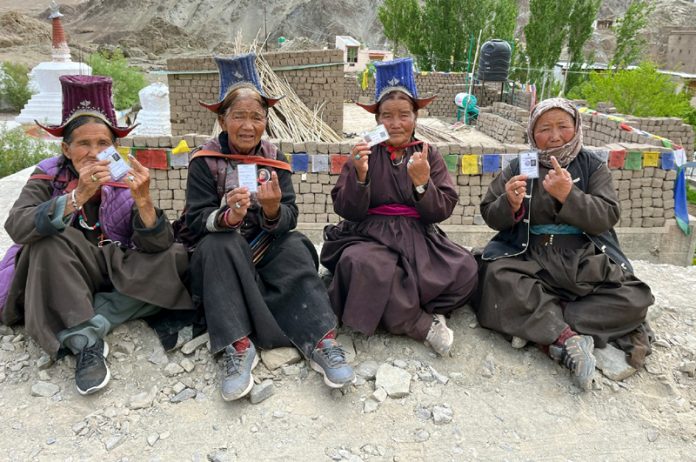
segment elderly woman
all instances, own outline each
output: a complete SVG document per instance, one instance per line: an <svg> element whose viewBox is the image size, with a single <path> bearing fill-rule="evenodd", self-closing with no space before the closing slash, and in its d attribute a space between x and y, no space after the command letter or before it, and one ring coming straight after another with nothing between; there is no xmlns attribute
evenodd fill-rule
<svg viewBox="0 0 696 462"><path fill-rule="evenodd" d="M221 80L220 102L204 106L216 113L222 133L206 144L192 158L189 169L185 222L195 248L191 259L192 290L195 300L203 305L213 353L222 353L224 364L221 393L224 400L235 400L247 395L253 384L252 370L258 361L256 347L294 346L309 360L312 367L323 375L327 386L338 388L354 381L354 373L345 360L345 353L335 339L336 320L325 289L317 272L318 259L313 244L299 232L292 232L296 225L298 212L290 169L283 154L262 138L267 124L268 111L279 99L265 96L256 73L254 53L230 58L216 58ZM243 167L256 169L251 185Z"/></svg>
<svg viewBox="0 0 696 462"><path fill-rule="evenodd" d="M192 309L192 302L180 278L185 272L188 261L185 248L174 243L171 225L162 212L154 207L149 191L149 170L132 158L130 171L121 183L112 178L108 160L98 160L98 154L110 148L133 128L118 128L111 100L111 79L105 77L64 76L60 79L63 93L63 118L60 126L43 127L54 136L62 136L62 155L40 162L9 213L5 228L16 244L4 259L1 293L6 295L6 302L0 297L3 323L10 324L23 320L28 334L50 355L55 356L62 347L78 356L75 377L78 392L83 395L95 392L108 384L110 374L105 359L109 348L102 338L114 327L128 320L155 313L161 308Z"/></svg>
<svg viewBox="0 0 696 462"><path fill-rule="evenodd" d="M473 256L466 250L449 240L436 224L448 218L458 201L458 195L442 158L435 148L416 139L414 135L418 112L435 98L418 99L410 57L389 62L376 64L376 104L360 106L375 115L377 123L384 125L389 136L386 142L370 147L362 142L355 146L332 192L334 211L346 219L335 226L326 226L321 258L322 264L334 273L329 292L334 307L344 324L366 335L372 335L380 324L391 333L405 335L428 344L440 355L448 354L453 343L453 331L446 326L445 316L468 301L477 285L477 267Z"/></svg>
<svg viewBox="0 0 696 462"><path fill-rule="evenodd" d="M621 250L613 227L619 219L620 209L608 167L602 160L582 148L582 127L580 114L572 102L556 98L540 102L530 114L528 133L531 146L538 151L539 181L520 174L519 159L514 159L491 184L481 204L482 216L489 226L499 231L484 249L477 306L478 317L482 326L536 343L571 370L577 384L585 389L590 388L595 367L594 346L603 347L609 342L614 342L631 356L629 360L635 367L641 366L649 348L651 332L645 320L647 310L654 300L649 287L634 276L629 261Z"/></svg>

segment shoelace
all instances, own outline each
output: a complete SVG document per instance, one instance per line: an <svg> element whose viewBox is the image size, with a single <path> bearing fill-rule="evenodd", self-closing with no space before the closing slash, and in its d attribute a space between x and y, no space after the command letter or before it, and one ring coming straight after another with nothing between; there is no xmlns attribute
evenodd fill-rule
<svg viewBox="0 0 696 462"><path fill-rule="evenodd" d="M78 368L85 368L93 366L98 364L103 358L103 347L99 344L92 345L94 346L84 348L81 352L78 359Z"/></svg>
<svg viewBox="0 0 696 462"><path fill-rule="evenodd" d="M228 376L230 375L238 373L240 369L240 365L249 350L246 350L239 352L235 350L234 353L230 353L227 351L224 352L225 368Z"/></svg>
<svg viewBox="0 0 696 462"><path fill-rule="evenodd" d="M321 354L326 357L328 361L331 366L335 366L341 364L345 362L345 352L336 344L326 347L322 347L320 350Z"/></svg>

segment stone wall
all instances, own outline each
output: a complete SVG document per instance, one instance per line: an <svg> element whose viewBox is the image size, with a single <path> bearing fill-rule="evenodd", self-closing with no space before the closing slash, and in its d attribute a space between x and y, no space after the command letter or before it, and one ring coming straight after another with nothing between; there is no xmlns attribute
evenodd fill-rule
<svg viewBox="0 0 696 462"><path fill-rule="evenodd" d="M489 106L480 108L479 116L476 122L477 129L483 133L490 136L499 141L504 143L521 144L527 143L526 129L529 116L529 111L501 102L496 102Z"/></svg>
<svg viewBox="0 0 696 462"><path fill-rule="evenodd" d="M460 73L434 73L416 74L416 83L420 97L435 94L439 96L427 108L429 115L437 117L456 117L456 107L453 100L456 94L468 91L469 86L465 83L464 74ZM361 77L354 74L346 74L344 79L345 93L346 100L357 102L362 98L372 101L374 97L374 79L369 79L368 88L364 92L358 84ZM477 99L479 107L489 106L500 100L501 83L488 83L484 85L479 83L474 85L473 92ZM506 93L504 97L508 101L512 100L520 107L528 109L531 94L518 89L512 94Z"/></svg>
<svg viewBox="0 0 696 462"><path fill-rule="evenodd" d="M300 99L311 109L323 103L322 119L338 133L342 132L344 91L343 78L343 60L341 50L319 50L296 52L279 52L263 54L266 60L280 78L286 79ZM216 102L219 94L219 79L216 65L211 56L192 58L176 58L167 60L172 130L172 134L177 135L192 133L211 133L215 122L215 115L199 105L197 101Z"/></svg>

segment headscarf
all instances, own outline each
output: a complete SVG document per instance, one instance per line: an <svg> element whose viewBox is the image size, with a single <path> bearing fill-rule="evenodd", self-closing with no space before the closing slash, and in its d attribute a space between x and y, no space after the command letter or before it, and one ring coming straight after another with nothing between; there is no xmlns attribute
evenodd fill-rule
<svg viewBox="0 0 696 462"><path fill-rule="evenodd" d="M561 167L566 167L577 155L580 151L583 143L582 124L580 113L574 104L568 100L563 98L550 98L542 101L535 106L531 112L527 129L527 134L531 147L538 151L539 162L547 168L552 168L550 157L555 156ZM552 109L560 109L568 113L573 117L575 124L575 135L569 142L562 146L545 150L539 149L534 138L533 133L534 127L543 114Z"/></svg>

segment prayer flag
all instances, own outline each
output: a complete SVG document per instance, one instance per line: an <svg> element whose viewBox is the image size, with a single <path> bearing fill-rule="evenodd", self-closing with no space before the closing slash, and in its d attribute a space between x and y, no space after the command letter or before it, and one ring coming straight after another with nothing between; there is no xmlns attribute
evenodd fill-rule
<svg viewBox="0 0 696 462"><path fill-rule="evenodd" d="M647 151L643 153L643 167L659 167L659 157L660 153L652 151Z"/></svg>
<svg viewBox="0 0 696 462"><path fill-rule="evenodd" d="M312 156L312 172L329 172L329 156L326 154L317 154Z"/></svg>
<svg viewBox="0 0 696 462"><path fill-rule="evenodd" d="M461 156L461 170L463 174L474 175L479 174L479 158L480 156L472 154L466 154Z"/></svg>
<svg viewBox="0 0 696 462"><path fill-rule="evenodd" d="M666 153L662 153L661 160L661 168L664 170L671 170L675 169L675 157L673 152L664 152Z"/></svg>
<svg viewBox="0 0 696 462"><path fill-rule="evenodd" d="M330 154L330 174L340 174L342 169L344 165L348 159L348 155L336 154Z"/></svg>
<svg viewBox="0 0 696 462"><path fill-rule="evenodd" d="M625 169L630 170L640 170L642 165L642 153L639 151L629 151L627 154L624 166Z"/></svg>
<svg viewBox="0 0 696 462"><path fill-rule="evenodd" d="M169 169L167 152L161 149L135 149L135 158L144 166L147 168L164 170Z"/></svg>
<svg viewBox="0 0 696 462"><path fill-rule="evenodd" d="M291 164L293 172L307 172L309 165L309 158L308 154L304 153L293 153L292 158L292 162Z"/></svg>
<svg viewBox="0 0 696 462"><path fill-rule="evenodd" d="M484 154L482 157L482 173L495 173L500 170L501 160L501 156L498 154Z"/></svg>
<svg viewBox="0 0 696 462"><path fill-rule="evenodd" d="M443 157L447 166L448 171L452 172L453 173L457 173L458 164L459 158L459 156L455 155L447 155Z"/></svg>

